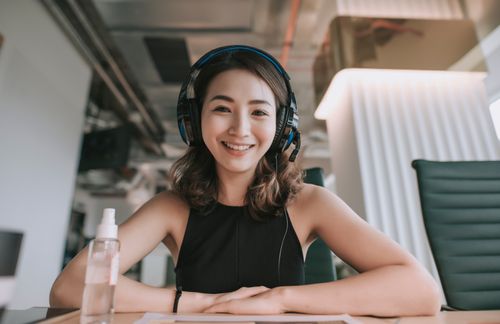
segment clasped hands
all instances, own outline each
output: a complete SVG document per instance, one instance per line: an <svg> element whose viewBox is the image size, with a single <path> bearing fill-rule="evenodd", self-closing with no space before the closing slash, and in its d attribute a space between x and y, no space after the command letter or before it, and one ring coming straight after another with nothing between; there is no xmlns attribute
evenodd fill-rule
<svg viewBox="0 0 500 324"><path fill-rule="evenodd" d="M278 314L283 313L286 311L283 307L282 302L282 293L280 287L272 289L262 286L256 287L244 287L232 292L214 295L214 299L212 305L204 310L205 313L220 313L243 314Z"/></svg>

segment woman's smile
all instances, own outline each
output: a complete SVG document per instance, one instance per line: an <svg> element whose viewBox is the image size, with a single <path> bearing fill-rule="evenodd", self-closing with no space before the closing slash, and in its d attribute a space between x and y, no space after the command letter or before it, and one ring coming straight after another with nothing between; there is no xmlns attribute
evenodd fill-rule
<svg viewBox="0 0 500 324"><path fill-rule="evenodd" d="M255 145L251 144L238 144L222 141L221 143L227 148L231 151L243 152L247 151L253 147Z"/></svg>

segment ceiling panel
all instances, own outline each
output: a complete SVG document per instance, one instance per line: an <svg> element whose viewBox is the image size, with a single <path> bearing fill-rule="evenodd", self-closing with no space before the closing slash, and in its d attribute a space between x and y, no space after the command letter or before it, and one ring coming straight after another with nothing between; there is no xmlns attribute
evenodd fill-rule
<svg viewBox="0 0 500 324"><path fill-rule="evenodd" d="M146 37L145 36L144 42L149 51L150 55L163 83L182 83L186 77L190 69L191 64L185 39L181 38Z"/></svg>
<svg viewBox="0 0 500 324"><path fill-rule="evenodd" d="M96 6L107 25L111 30L148 29L221 29L252 30L252 18L254 14L255 1L249 0L177 0L144 0L140 1L126 0L93 0Z"/></svg>
<svg viewBox="0 0 500 324"><path fill-rule="evenodd" d="M139 83L144 86L151 85L157 85L161 83L160 77L146 47L144 46L143 37L142 35L130 34L119 34L117 35L113 34L113 38L127 62Z"/></svg>

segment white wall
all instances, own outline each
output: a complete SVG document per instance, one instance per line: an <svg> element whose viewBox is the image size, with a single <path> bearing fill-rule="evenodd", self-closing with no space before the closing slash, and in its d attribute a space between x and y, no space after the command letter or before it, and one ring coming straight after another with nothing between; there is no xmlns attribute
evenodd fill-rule
<svg viewBox="0 0 500 324"><path fill-rule="evenodd" d="M128 202L125 197L115 196L96 196L87 191L77 188L75 192L73 202L74 206L78 206L81 211L85 213L85 218L83 232L84 236L91 238L96 236L97 227L101 220L103 211L106 208L114 208L116 211L116 218L115 220L118 225L122 224L134 211L134 206Z"/></svg>
<svg viewBox="0 0 500 324"><path fill-rule="evenodd" d="M22 230L25 235L18 266L16 290L9 308L23 308L48 305L48 296L51 285L60 270L64 244L79 155L84 113L91 71L42 5L36 1L18 1L0 0L0 32L5 38L3 47L0 51L0 228Z"/></svg>

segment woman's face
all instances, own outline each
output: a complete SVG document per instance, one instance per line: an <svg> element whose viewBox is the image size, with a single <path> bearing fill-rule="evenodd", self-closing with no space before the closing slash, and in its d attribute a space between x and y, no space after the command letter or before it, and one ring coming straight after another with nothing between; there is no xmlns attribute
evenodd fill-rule
<svg viewBox="0 0 500 324"><path fill-rule="evenodd" d="M218 172L243 173L248 172L253 174L257 164L270 147L273 140L276 128L276 103L274 94L266 82L248 71L241 69L235 69L220 73L211 81L207 89L201 114L202 137L207 147L215 159Z"/></svg>

